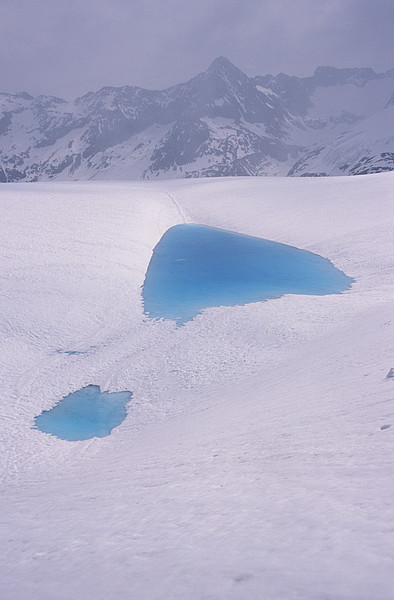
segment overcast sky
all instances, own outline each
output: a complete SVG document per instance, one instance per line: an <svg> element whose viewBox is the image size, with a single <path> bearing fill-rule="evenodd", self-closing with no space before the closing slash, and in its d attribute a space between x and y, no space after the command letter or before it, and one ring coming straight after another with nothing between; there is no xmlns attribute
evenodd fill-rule
<svg viewBox="0 0 394 600"><path fill-rule="evenodd" d="M91 90L96 90L105 85L136 85L153 89L166 87L186 80L206 69L216 56L224 55L248 75L284 72L293 75L304 76L311 75L318 64L342 67L369 66L380 72L394 68L393 30L394 26L394 0L46 0L0 0L0 92L26 91L34 95L42 93L57 95L70 100Z"/></svg>

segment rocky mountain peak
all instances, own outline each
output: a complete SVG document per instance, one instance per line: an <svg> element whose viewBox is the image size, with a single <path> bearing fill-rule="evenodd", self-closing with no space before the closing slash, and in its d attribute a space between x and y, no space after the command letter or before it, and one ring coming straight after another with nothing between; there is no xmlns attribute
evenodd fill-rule
<svg viewBox="0 0 394 600"><path fill-rule="evenodd" d="M243 78L246 75L239 69L228 59L225 57L221 56L214 59L208 68L206 72L209 73L219 73L231 75L238 75L240 74Z"/></svg>
<svg viewBox="0 0 394 600"><path fill-rule="evenodd" d="M304 175L378 172L393 168L392 140L379 132L389 130L391 99L387 111L383 109L394 90L394 71L378 75L371 69L337 69L333 67L318 67L312 77L300 78L283 74L249 77L223 56L216 58L206 70L184 83L162 90L148 90L133 86L104 87L69 103L55 97L43 96L33 98L27 94L0 94L0 182L59 178L66 179L105 178L127 179L220 176L237 175ZM330 164L327 157L337 154L337 139L341 140L345 132L349 134L340 150L340 163ZM368 134L351 129L359 124L371 130ZM358 143L362 133L365 144ZM355 86L349 94L348 84Z"/></svg>
<svg viewBox="0 0 394 600"><path fill-rule="evenodd" d="M205 79L220 81L233 87L242 87L250 85L250 78L234 65L226 57L217 57L203 74Z"/></svg>

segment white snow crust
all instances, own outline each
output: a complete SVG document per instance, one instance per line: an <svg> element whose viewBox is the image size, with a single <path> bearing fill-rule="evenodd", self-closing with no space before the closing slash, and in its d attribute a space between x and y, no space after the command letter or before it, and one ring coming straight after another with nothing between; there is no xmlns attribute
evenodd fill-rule
<svg viewBox="0 0 394 600"><path fill-rule="evenodd" d="M0 565L0 597L9 600L224 600L392 600L394 587L393 498L394 382L385 376L394 365L394 231L393 173L347 178L241 178L138 182L73 182L6 184L0 187L1 227L0 270ZM147 319L143 313L141 287L154 246L169 227L182 222L207 224L294 245L323 255L356 281L344 294L318 297L289 295L262 303L208 309L181 328L169 321ZM126 420L106 438L70 443L32 429L34 418L69 393L92 383L106 391L133 391Z"/></svg>

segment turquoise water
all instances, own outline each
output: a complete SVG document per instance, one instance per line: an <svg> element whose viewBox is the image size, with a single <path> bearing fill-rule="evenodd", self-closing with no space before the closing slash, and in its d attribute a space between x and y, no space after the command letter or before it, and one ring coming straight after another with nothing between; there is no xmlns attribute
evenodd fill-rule
<svg viewBox="0 0 394 600"><path fill-rule="evenodd" d="M180 325L190 320L205 308L216 306L231 306L277 298L285 294L300 294L323 295L343 292L349 288L353 280L334 267L330 261L316 254L280 243L210 227L198 225L177 225L167 231L156 246L149 264L143 288L144 311L149 317L175 320Z"/></svg>
<svg viewBox="0 0 394 600"><path fill-rule="evenodd" d="M132 393L127 391L114 393L106 392L101 392L99 386L90 385L65 397L51 409L43 412L35 418L35 427L43 432L54 435L61 439L71 441L84 440L96 437L104 437L110 435L112 429L120 425L127 416L126 406L131 397Z"/></svg>

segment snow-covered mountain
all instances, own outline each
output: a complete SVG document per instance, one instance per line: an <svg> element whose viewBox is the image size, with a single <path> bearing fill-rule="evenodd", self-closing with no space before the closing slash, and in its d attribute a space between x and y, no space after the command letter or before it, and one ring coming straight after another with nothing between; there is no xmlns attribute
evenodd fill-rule
<svg viewBox="0 0 394 600"><path fill-rule="evenodd" d="M330 141L327 145L314 149L296 163L288 175L309 176L342 175L340 174L356 175L394 170L394 127L390 128L390 124L394 124L394 94L386 107L368 118L360 121L350 128Z"/></svg>
<svg viewBox="0 0 394 600"><path fill-rule="evenodd" d="M69 102L54 97L42 96L34 98L25 93L0 95L0 181L30 181L54 179L158 179L242 175L286 175L353 174L392 170L394 146L391 130L394 86L394 70L378 75L371 69L339 69L319 66L312 77L303 78L291 77L285 74L248 77L224 57L214 59L209 69L189 81L161 91L146 90L138 87L106 87Z"/></svg>

